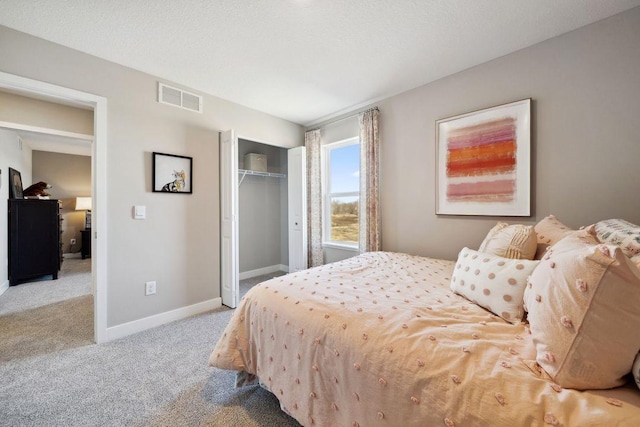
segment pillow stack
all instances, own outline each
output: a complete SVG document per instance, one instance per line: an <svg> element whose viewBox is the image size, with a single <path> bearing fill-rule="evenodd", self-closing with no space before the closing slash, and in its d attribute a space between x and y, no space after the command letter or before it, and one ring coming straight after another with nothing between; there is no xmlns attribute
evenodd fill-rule
<svg viewBox="0 0 640 427"><path fill-rule="evenodd" d="M499 224L491 229L477 251L465 248L460 253L455 266L450 287L455 292L513 323L521 322L526 309L538 364L561 386L580 390L613 388L624 384L627 373L632 372L636 382L640 388L640 268L640 226L618 219L605 220L577 232L550 215L534 226Z"/></svg>
<svg viewBox="0 0 640 427"><path fill-rule="evenodd" d="M535 227L500 223L491 229L477 251L465 248L459 254L451 281L451 290L513 323L521 322L526 309L536 354L536 361L560 386L579 390L612 388L624 384L627 373L632 372L636 383L640 386L640 273L640 226L618 219L602 221L577 232L550 215L540 221Z"/></svg>

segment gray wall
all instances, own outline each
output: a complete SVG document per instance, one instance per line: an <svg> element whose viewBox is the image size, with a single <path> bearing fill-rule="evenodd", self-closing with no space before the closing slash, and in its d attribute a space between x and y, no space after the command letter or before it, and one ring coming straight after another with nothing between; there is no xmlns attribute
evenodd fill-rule
<svg viewBox="0 0 640 427"><path fill-rule="evenodd" d="M288 266L287 189L287 179L246 175L239 189L239 269L241 273L263 268L281 265ZM244 156L248 153L267 154L268 172L287 174L287 150L281 148L240 139L238 150L238 164L240 169L245 169Z"/></svg>
<svg viewBox="0 0 640 427"><path fill-rule="evenodd" d="M0 120L8 122L38 127L89 135L93 135L93 111L27 97L0 91Z"/></svg>
<svg viewBox="0 0 640 427"><path fill-rule="evenodd" d="M570 226L577 227L608 218L622 218L640 224L640 186L637 175L640 158L640 7L630 11L552 39L391 98L378 103L381 111L381 192L383 249L454 260L459 250L466 245L476 249L495 222L504 218L435 216L435 120L525 98L532 97L532 198L533 214L530 218L505 218L510 221L533 224L548 214L553 214Z"/></svg>
<svg viewBox="0 0 640 427"><path fill-rule="evenodd" d="M0 26L0 70L10 73L103 96L108 100L107 123L107 191L108 263L107 322L109 327L212 299L220 296L219 205L219 131L230 129L259 141L267 141L292 147L303 143L303 129L296 124L208 95L204 95L204 113L200 114L157 103L157 77L137 71ZM192 195L159 194L151 192L151 155L153 151L184 155L193 157L194 186ZM143 221L132 220L133 205L146 205L147 219ZM157 280L157 296L144 297L144 281Z"/></svg>
<svg viewBox="0 0 640 427"><path fill-rule="evenodd" d="M75 197L91 197L91 157L34 150L32 154L32 168L33 182L43 181L53 186L47 191L51 197L62 201L62 216L64 220L62 224L62 241L64 253L79 252L81 248L81 232L84 228L85 211L75 211ZM70 238L75 238L77 243L71 248Z"/></svg>
<svg viewBox="0 0 640 427"><path fill-rule="evenodd" d="M8 285L8 238L7 234L8 226L8 218L7 213L8 205L7 201L9 196L9 181L8 168L10 167L20 172L24 189L32 184L32 149L26 144L21 143L19 136L13 131L0 128L0 236L0 294Z"/></svg>

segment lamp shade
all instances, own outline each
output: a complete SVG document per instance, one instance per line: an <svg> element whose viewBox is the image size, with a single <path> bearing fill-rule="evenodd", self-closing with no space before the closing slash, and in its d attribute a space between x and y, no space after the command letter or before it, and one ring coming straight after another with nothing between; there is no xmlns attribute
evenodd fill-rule
<svg viewBox="0 0 640 427"><path fill-rule="evenodd" d="M92 208L92 198L90 197L77 197L76 200L75 210L91 210Z"/></svg>

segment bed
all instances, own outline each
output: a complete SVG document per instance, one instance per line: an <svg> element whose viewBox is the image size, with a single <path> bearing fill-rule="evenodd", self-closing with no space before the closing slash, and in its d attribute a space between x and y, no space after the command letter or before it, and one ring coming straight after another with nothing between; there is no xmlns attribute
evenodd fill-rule
<svg viewBox="0 0 640 427"><path fill-rule="evenodd" d="M540 425L583 426L640 426L640 393L630 374L622 379L623 385L602 390L577 390L559 386L541 366L536 356L535 335L526 321L508 321L451 290L451 283L460 262L440 260L388 252L375 252L266 281L250 290L243 299L210 356L210 364L218 368L237 371L239 387L257 380L280 400L281 408L304 426L533 426Z"/></svg>

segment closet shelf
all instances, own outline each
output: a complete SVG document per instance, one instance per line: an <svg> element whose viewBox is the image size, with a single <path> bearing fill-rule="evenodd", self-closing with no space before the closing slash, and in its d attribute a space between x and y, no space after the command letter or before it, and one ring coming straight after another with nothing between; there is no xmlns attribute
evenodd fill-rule
<svg viewBox="0 0 640 427"><path fill-rule="evenodd" d="M246 176L249 175L277 178L286 178L286 174L276 173L265 172L249 170L242 169L238 169L238 173L242 175L238 185L240 185Z"/></svg>

